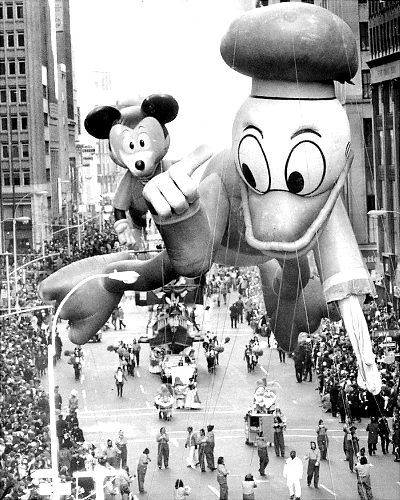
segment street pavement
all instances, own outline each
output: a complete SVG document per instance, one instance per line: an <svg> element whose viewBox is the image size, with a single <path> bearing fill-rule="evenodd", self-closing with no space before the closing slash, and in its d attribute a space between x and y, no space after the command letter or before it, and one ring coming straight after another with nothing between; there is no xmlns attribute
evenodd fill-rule
<svg viewBox="0 0 400 500"><path fill-rule="evenodd" d="M56 367L56 384L59 385L64 405L68 406L68 397L72 389L77 389L79 396L79 421L87 441L105 445L107 438L116 439L119 430L123 429L128 441L128 463L131 473L135 473L139 456L145 447L149 448L152 461L148 469L145 482L146 494L139 495L136 479L132 488L137 498L160 499L173 499L175 480L179 478L192 488L190 499L205 500L219 498L219 490L215 472L208 471L204 473L187 468L185 443L187 426L192 426L195 431L213 423L216 438L215 457L223 456L228 469L229 499L242 499L241 482L247 473L252 473L257 481L256 499L285 499L290 497L282 473L285 459L276 457L273 447L269 448L270 461L264 478L259 475L257 449L245 444L244 417L252 398L257 379L264 377L278 383L278 403L287 418L287 430L285 434L286 456L293 448L302 459L309 448L309 442L316 439L315 429L319 419L323 419L329 430L330 444L328 454L329 460L320 464L320 489L308 488L305 477L307 464L305 460L302 484L302 499L352 500L358 498L356 475L351 473L342 450L343 433L340 421L321 409L315 381L296 383L292 359L286 358L286 364L280 363L277 350L266 348L255 371L249 374L243 359L244 347L251 337L251 329L245 322L236 329L230 329L229 306L213 307L209 321L221 344L225 337L230 337L214 375L208 375L205 357L200 343L195 344L199 371L198 378L198 390L202 404L199 410L175 410L171 422L160 421L154 405L154 398L161 383L158 375L150 374L148 368L149 344L142 344L140 365L125 384L123 398L117 398L113 375L118 365L118 354L107 351L107 345L116 345L120 339L126 342L145 334L148 317L147 308L135 306L128 298L124 303L126 329L104 332L102 343L89 343L84 346L85 360L80 381L75 381L72 367L64 355ZM378 448L378 454L372 457L372 488L375 500L396 500L400 493L400 469L398 463L393 462L393 455L382 455ZM170 461L168 469L159 470L157 466L157 447L155 438L161 426L165 426L170 437ZM366 446L366 420L357 425L361 446ZM63 349L72 349L65 328L60 327ZM231 303L238 296L232 292L230 299Z"/></svg>

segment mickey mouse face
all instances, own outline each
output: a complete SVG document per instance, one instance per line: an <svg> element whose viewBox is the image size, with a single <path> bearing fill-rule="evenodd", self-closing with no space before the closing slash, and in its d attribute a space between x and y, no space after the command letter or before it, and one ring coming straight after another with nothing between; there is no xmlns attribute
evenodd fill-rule
<svg viewBox="0 0 400 500"><path fill-rule="evenodd" d="M169 147L169 136L165 137L163 126L155 118L149 117L144 117L133 129L123 123L119 123L113 126L110 132L109 140L111 155L115 162L124 167L129 169L135 177L143 179L150 178L153 174L158 164L165 155Z"/></svg>

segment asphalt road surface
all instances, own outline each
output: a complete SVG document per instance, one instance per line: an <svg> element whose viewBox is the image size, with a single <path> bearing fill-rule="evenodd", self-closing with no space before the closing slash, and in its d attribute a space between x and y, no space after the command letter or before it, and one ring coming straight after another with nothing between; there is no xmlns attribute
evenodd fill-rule
<svg viewBox="0 0 400 500"><path fill-rule="evenodd" d="M220 358L220 363L214 375L208 375L203 349L199 342L195 344L199 369L198 390L202 404L199 410L175 410L171 422L161 421L153 404L155 395L161 383L158 375L150 374L148 368L149 344L142 344L140 366L135 368L135 378L129 377L124 386L123 398L117 397L113 375L118 365L118 354L107 352L107 345L116 345L120 339L127 343L145 333L148 316L147 308L133 307L128 299L124 304L126 329L105 332L101 343L90 343L84 346L85 361L80 381L75 381L72 367L64 355L56 367L56 384L59 385L64 405L68 405L68 397L72 389L78 389L80 407L78 415L86 440L98 444L105 444L108 438L115 440L119 430L123 429L128 441L128 463L131 473L135 473L139 456L145 447L149 448L152 461L148 468L145 483L146 494L139 495L136 479L132 489L137 498L160 499L173 499L175 479L180 478L192 488L190 499L205 500L219 498L219 490L215 472L188 469L186 462L187 451L184 447L187 426L192 426L195 431L213 423L216 438L215 457L223 456L228 469L229 499L242 499L241 483L246 473L252 473L257 481L256 499L271 499L276 500L290 498L282 472L285 459L276 457L273 448L269 448L270 461L264 478L259 475L257 449L245 444L244 417L252 398L257 379L267 376L269 381L278 382L278 403L287 418L287 430L285 434L286 456L293 448L301 459L309 448L309 442L316 439L315 429L319 419L323 419L329 430L330 443L327 461L322 462L320 468L320 486L318 490L307 487L305 476L307 464L304 460L304 474L302 482L302 499L351 500L358 498L356 475L350 472L342 450L343 431L338 419L323 411L319 404L319 397L315 382L296 383L292 359L286 358L286 364L280 363L277 351L266 348L255 371L248 375L243 355L245 345L251 337L251 329L245 322L236 329L231 330L228 308L223 305L212 310L210 323L220 342L229 335L230 340ZM378 454L372 457L372 488L375 500L397 500L400 494L400 469L392 454L383 456L378 447ZM170 463L168 469L158 470L156 435L164 424L170 437ZM366 446L366 426L368 421L364 418L361 424L357 424L360 446ZM72 348L65 331L61 328L63 350ZM237 298L232 293L231 300Z"/></svg>

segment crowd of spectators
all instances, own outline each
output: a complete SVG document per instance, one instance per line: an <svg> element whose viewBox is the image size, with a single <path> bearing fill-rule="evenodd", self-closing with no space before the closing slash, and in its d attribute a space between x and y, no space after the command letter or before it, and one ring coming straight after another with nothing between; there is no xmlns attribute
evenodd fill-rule
<svg viewBox="0 0 400 500"><path fill-rule="evenodd" d="M394 332L398 331L400 324L392 312L380 310L383 323L379 324L375 321L375 315L367 317L372 339L373 350L375 354L382 381L382 391L377 395L373 395L359 386L357 382L358 365L351 344L344 330L341 322L332 322L325 318L318 334L307 338L305 342L300 343L294 354L295 364L297 359L302 358L304 362L302 368L304 375L307 355L311 356L310 362L315 367L322 407L334 417L338 416L343 424L361 422L362 418L373 418L377 420L384 418L392 418L392 435L398 435L400 401L399 382L400 370L400 352L399 337L392 339L384 335L385 330L377 330L390 324Z"/></svg>
<svg viewBox="0 0 400 500"><path fill-rule="evenodd" d="M65 230L51 242L44 242L44 247L35 254L19 256L17 264L22 266L41 256L43 251L49 258L38 260L24 267L18 275L18 307L22 310L29 308L37 308L31 312L1 318L0 378L0 498L7 500L43 498L38 496L37 485L34 470L51 468L49 425L49 399L41 384L41 378L46 372L48 360L48 348L50 331L48 310L40 301L36 292L38 282L53 271L73 261L87 257L118 250L118 244L111 225L105 222L101 232L94 222L86 225L85 229L81 232L79 244L77 232L70 232L70 252ZM78 457L96 456L96 463L104 464L104 450L99 451L88 447L83 441L83 433L79 426L73 393L66 406L62 408L62 398L58 393L56 400L58 415L57 432L59 436L61 477L63 481L70 481L73 471L88 465ZM10 280L12 295L15 281ZM85 485L83 493L88 490ZM75 498L73 490L71 498Z"/></svg>

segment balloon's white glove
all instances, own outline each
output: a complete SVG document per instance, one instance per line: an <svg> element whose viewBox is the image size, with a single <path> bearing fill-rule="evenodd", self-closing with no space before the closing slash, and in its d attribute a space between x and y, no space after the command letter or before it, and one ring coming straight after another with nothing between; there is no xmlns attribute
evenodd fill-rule
<svg viewBox="0 0 400 500"><path fill-rule="evenodd" d="M114 228L117 234L120 244L134 245L136 240L135 239L134 232L127 219L119 219L114 224Z"/></svg>
<svg viewBox="0 0 400 500"><path fill-rule="evenodd" d="M173 223L188 218L197 210L199 205L195 202L199 199L197 184L191 177L195 170L211 157L211 151L205 146L200 146L189 155L173 165L165 172L152 178L145 186L143 190L143 196L152 206L156 214L152 216L157 223L166 224Z"/></svg>

